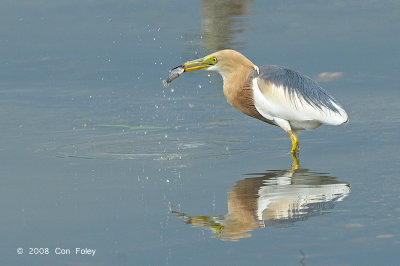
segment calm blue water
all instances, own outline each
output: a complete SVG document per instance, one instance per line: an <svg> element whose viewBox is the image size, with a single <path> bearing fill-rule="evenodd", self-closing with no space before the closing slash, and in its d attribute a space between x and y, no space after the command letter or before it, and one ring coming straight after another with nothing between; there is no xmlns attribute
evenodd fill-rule
<svg viewBox="0 0 400 266"><path fill-rule="evenodd" d="M0 3L1 49L0 72L0 156L1 160L0 199L1 220L0 265L350 265L397 265L400 258L399 133L400 34L400 4L394 1L308 2L286 1L280 4L250 1L234 4L229 1L159 1L4 1ZM242 52L256 64L275 64L297 69L320 82L348 111L350 124L338 127L323 127L300 135L300 167L295 169L289 152L290 140L283 131L245 116L227 104L222 92L222 80L217 74L206 72L186 73L165 89L161 83L171 68L222 48L233 48ZM75 254L77 248L96 250L94 254ZM320 77L322 72L337 73L326 78Z"/></svg>

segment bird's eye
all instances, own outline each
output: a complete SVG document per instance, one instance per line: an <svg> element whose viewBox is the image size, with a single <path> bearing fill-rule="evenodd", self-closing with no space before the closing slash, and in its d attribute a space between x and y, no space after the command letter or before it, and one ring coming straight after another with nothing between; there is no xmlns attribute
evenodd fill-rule
<svg viewBox="0 0 400 266"><path fill-rule="evenodd" d="M218 62L218 59L215 57L213 57L212 60L214 64Z"/></svg>

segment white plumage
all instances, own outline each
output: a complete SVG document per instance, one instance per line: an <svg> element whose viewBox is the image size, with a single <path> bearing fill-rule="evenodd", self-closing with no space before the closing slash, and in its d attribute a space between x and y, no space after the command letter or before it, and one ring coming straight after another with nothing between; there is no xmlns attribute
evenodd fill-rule
<svg viewBox="0 0 400 266"><path fill-rule="evenodd" d="M316 128L322 124L335 125L339 125L347 121L348 117L344 109L333 101L329 100L334 107L337 108L337 112L325 106L321 106L318 108L313 104L306 101L303 96L296 92L289 96L288 90L281 85L276 85L272 83L268 84L268 89L261 91L258 85L259 83L259 78L254 78L252 84L254 99L254 103L257 110L263 117L275 123L286 131L291 130L295 131L304 130L311 130ZM287 121L289 125L285 124L281 120Z"/></svg>

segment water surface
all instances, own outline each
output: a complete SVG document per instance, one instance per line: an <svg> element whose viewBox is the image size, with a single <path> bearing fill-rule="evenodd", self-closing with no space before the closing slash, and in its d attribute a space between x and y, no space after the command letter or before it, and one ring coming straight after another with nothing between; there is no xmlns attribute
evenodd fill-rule
<svg viewBox="0 0 400 266"><path fill-rule="evenodd" d="M229 1L194 1L143 2L120 1L4 1L0 4L1 40L0 86L1 122L0 154L2 163L0 198L1 221L0 262L4 265L188 265L297 265L394 265L398 264L400 207L398 172L399 166L399 71L400 21L399 4L393 1L311 2L306 4L288 0L279 4L250 1L233 4ZM242 52L255 63L285 65L318 80L348 111L350 124L338 127L323 127L300 135L300 158L297 166L288 152L291 142L282 130L247 117L228 105L222 93L222 80L218 75L206 72L186 73L165 89L161 82L172 67L222 48L233 48ZM29 255L29 248L49 248L49 255ZM75 248L97 249L95 255L75 255ZM56 255L55 248L71 249L72 255ZM23 254L17 255L17 248L23 248Z"/></svg>

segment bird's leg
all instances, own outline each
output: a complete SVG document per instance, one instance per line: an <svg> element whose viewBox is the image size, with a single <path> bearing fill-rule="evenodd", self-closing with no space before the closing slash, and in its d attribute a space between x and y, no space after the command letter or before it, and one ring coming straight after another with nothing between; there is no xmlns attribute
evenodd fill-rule
<svg viewBox="0 0 400 266"><path fill-rule="evenodd" d="M289 135L291 139L292 143L292 147L290 152L293 154L294 153L298 152L299 150L298 139L296 135L291 131L293 130L288 130L287 132Z"/></svg>
<svg viewBox="0 0 400 266"><path fill-rule="evenodd" d="M291 153L292 158L292 162L291 171L292 172L299 169L300 167L300 163L297 153Z"/></svg>
<svg viewBox="0 0 400 266"><path fill-rule="evenodd" d="M291 139L292 143L292 148L290 152L291 154L295 153L299 151L298 140L297 136L296 135L292 130L289 122L286 120L280 118L274 117L274 121L276 125L277 125L287 132Z"/></svg>

